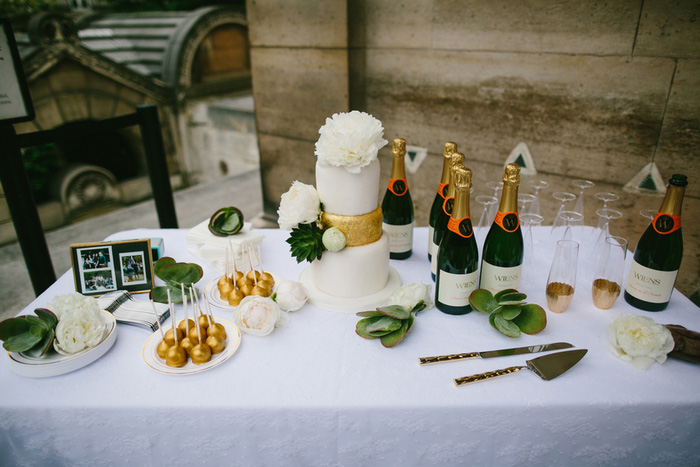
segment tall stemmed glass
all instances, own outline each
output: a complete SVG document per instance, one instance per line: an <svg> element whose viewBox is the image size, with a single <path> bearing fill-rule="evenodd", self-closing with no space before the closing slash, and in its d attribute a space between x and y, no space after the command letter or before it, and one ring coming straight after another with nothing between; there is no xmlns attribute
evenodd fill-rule
<svg viewBox="0 0 700 467"><path fill-rule="evenodd" d="M584 205L584 190L588 189L594 186L594 182L587 180L575 180L571 183L576 187L579 188L579 194L576 201L573 211L580 213L583 216L585 216ZM583 225L584 217L582 217L581 222Z"/></svg>
<svg viewBox="0 0 700 467"><path fill-rule="evenodd" d="M499 182L491 181L486 183L487 188L494 190L492 196L498 200L500 198L499 193L503 186L503 182L501 181ZM493 221L497 213L498 208L497 203L490 206L489 215L489 220L488 224L490 225Z"/></svg>
<svg viewBox="0 0 700 467"><path fill-rule="evenodd" d="M606 238L610 236L610 221L621 218L623 214L619 211L607 208L595 210L599 220L598 221L596 229L597 236L593 245L592 253L589 258L588 274L592 275L598 263L600 255L605 251L605 244Z"/></svg>
<svg viewBox="0 0 700 467"><path fill-rule="evenodd" d="M566 203L577 198L574 194L566 192L556 192L552 194L553 197L561 202L560 206L555 217L552 227L551 233L554 234L555 230L559 227L565 224L565 220L560 216L560 213L566 210Z"/></svg>
<svg viewBox="0 0 700 467"><path fill-rule="evenodd" d="M519 214L530 212L530 205L534 202L536 198L534 194L528 193L519 193L518 196L519 210Z"/></svg>
<svg viewBox="0 0 700 467"><path fill-rule="evenodd" d="M496 197L488 195L480 195L475 198L477 202L483 206L483 209L480 216L477 226L479 228L490 227L490 207L498 202Z"/></svg>
<svg viewBox="0 0 700 467"><path fill-rule="evenodd" d="M607 203L616 201L619 199L619 195L609 192L599 192L595 194L596 198L597 198L603 202L603 208L607 208Z"/></svg>
<svg viewBox="0 0 700 467"><path fill-rule="evenodd" d="M554 257L549 274L546 287L546 299L549 310L556 313L562 313L567 309L573 297L575 288L579 243L569 240L558 240Z"/></svg>
<svg viewBox="0 0 700 467"><path fill-rule="evenodd" d="M598 256L598 263L593 277L592 292L593 303L597 308L604 309L608 309L612 307L621 292L627 246L627 240L620 237L608 236L605 242L604 249Z"/></svg>
<svg viewBox="0 0 700 467"><path fill-rule="evenodd" d="M530 210L529 212L534 214L541 215L539 200L539 191L549 187L549 183L544 180L532 180L528 182L529 186L534 189L534 193L535 199L530 205Z"/></svg>
<svg viewBox="0 0 700 467"><path fill-rule="evenodd" d="M525 287L530 287L534 285L536 275L535 264L535 260L536 256L535 251L535 244L532 230L532 226L540 226L544 219L541 215L527 212L519 216L524 228L524 243L523 266L523 271L521 277L521 284Z"/></svg>
<svg viewBox="0 0 700 467"><path fill-rule="evenodd" d="M559 217L564 220L564 225L558 227L558 231L563 231L563 236L559 239L564 240L575 240L573 232L573 227L579 225L583 219L583 215L577 212L565 210L559 213Z"/></svg>
<svg viewBox="0 0 700 467"><path fill-rule="evenodd" d="M657 212L657 210L653 209L643 209L639 211L640 215L650 220L651 221L653 220Z"/></svg>

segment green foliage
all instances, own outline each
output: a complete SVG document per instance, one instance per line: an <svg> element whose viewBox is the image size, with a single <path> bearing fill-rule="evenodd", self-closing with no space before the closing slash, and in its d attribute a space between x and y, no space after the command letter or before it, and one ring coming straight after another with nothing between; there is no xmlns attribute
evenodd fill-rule
<svg viewBox="0 0 700 467"><path fill-rule="evenodd" d="M374 339L379 338L384 347L389 348L394 346L403 340L413 326L414 320L414 314L409 310L397 305L391 305L378 308L374 311L365 311L357 313L357 315L363 317L356 325L356 333L360 336L367 339Z"/></svg>
<svg viewBox="0 0 700 467"><path fill-rule="evenodd" d="M542 331L546 325L546 313L540 305L523 303L527 296L514 289L509 289L498 292L494 297L488 289L477 289L469 296L469 301L472 308L482 313L489 315L489 322L493 328L510 337L519 337L521 333L536 334Z"/></svg>
<svg viewBox="0 0 700 467"><path fill-rule="evenodd" d="M16 352L24 352L37 348L40 352L41 357L51 348L55 335L55 328L59 320L54 313L47 309L39 308L34 310L37 316L29 315L25 315L7 319L0 323L0 338L3 342L3 346L7 351Z"/></svg>
<svg viewBox="0 0 700 467"><path fill-rule="evenodd" d="M155 301L164 303L168 303L168 291L170 291L171 302L180 304L183 300L181 289L181 284L185 286L186 292L189 287L199 281L203 275L202 267L194 263L179 263L171 257L162 257L154 264L154 274L159 278L165 282L165 286L156 286L151 291L151 298Z"/></svg>
<svg viewBox="0 0 700 467"><path fill-rule="evenodd" d="M217 236L224 237L236 234L240 231L244 224L244 219L243 214L237 207L227 207L217 210L211 217L208 226L210 232Z"/></svg>
<svg viewBox="0 0 700 467"><path fill-rule="evenodd" d="M296 258L297 262L300 263L305 260L311 262L317 259L321 259L324 248L322 240L323 232L314 222L309 224L299 224L298 227L292 229L289 238L285 241L291 245L291 255Z"/></svg>

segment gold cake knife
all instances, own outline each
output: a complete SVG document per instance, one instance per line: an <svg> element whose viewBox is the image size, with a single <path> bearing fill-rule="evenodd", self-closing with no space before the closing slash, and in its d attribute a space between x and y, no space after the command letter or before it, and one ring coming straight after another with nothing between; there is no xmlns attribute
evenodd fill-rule
<svg viewBox="0 0 700 467"><path fill-rule="evenodd" d="M481 352L475 352L465 353L419 358L419 364L423 365L467 359L484 358L489 358L541 352L564 349L573 347L573 345L565 342L559 342L557 343L513 348Z"/></svg>

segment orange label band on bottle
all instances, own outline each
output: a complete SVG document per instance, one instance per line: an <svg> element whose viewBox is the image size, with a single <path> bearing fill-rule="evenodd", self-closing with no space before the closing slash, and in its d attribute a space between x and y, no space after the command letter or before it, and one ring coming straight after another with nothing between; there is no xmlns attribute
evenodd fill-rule
<svg viewBox="0 0 700 467"><path fill-rule="evenodd" d="M449 216L451 215L454 205L454 197L450 197L444 199L442 207L444 213Z"/></svg>
<svg viewBox="0 0 700 467"><path fill-rule="evenodd" d="M669 234L681 228L681 216L674 216L664 213L657 213L652 223L654 230L658 233L664 235Z"/></svg>
<svg viewBox="0 0 700 467"><path fill-rule="evenodd" d="M391 192L397 196L402 196L408 192L408 187L406 179L391 179L388 184L388 188Z"/></svg>
<svg viewBox="0 0 700 467"><path fill-rule="evenodd" d="M516 231L519 227L519 218L517 212L511 212L503 213L498 211L495 217L494 222L500 227L507 232L512 232Z"/></svg>
<svg viewBox="0 0 700 467"><path fill-rule="evenodd" d="M459 235L464 238L470 238L473 234L473 229L471 219L470 217L466 217L459 219L453 219L451 216L449 220L447 226L449 230Z"/></svg>
<svg viewBox="0 0 700 467"><path fill-rule="evenodd" d="M448 183L440 183L437 190L437 193L441 198L445 199L446 194L448 186Z"/></svg>

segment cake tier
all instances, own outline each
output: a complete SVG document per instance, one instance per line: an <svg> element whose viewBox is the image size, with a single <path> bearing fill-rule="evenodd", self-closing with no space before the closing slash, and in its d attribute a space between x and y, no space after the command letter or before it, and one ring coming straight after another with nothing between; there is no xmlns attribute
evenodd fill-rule
<svg viewBox="0 0 700 467"><path fill-rule="evenodd" d="M309 267L311 280L316 288L326 294L344 298L361 297L373 294L383 289L387 283L389 272L389 237L384 232L379 240L370 244L354 247L347 247L338 252L325 251L320 260L313 261Z"/></svg>
<svg viewBox="0 0 700 467"><path fill-rule="evenodd" d="M380 161L376 159L368 165L362 168L359 173L350 173L345 168L333 166L322 162L316 162L316 187L325 212L339 215L354 216L368 213L376 209L378 205L379 193Z"/></svg>

